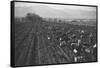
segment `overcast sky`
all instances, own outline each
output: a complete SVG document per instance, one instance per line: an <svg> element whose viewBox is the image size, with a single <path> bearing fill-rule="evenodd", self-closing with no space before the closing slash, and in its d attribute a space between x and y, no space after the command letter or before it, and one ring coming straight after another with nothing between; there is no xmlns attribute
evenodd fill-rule
<svg viewBox="0 0 100 68"><path fill-rule="evenodd" d="M16 2L15 5L17 7L26 7L39 6L44 6L42 5L48 6L55 9L59 9L62 10L68 8L75 9L79 9L91 11L96 11L96 8L94 7L83 6L79 6L69 5L60 5L54 4L56 5L52 4L47 4L35 3L28 3Z"/></svg>
<svg viewBox="0 0 100 68"><path fill-rule="evenodd" d="M76 16L81 15L79 17L81 16L87 17L90 16L90 17L95 18L96 17L96 7L88 7L88 6L75 6L75 5L57 5L57 4L25 3L25 2L22 3L22 2L17 2L15 3L15 7L41 7L41 6L46 6L59 11L64 11L68 9L68 10L71 9L71 10L75 10L75 12L71 11L71 13L75 13L76 12ZM44 16L48 15L48 14L41 13L41 12L44 12L41 10L41 12L39 14L42 15L44 14ZM84 16L84 14L86 13L86 15L88 15L88 16ZM88 13L85 12L82 12L82 11L87 11ZM17 13L18 16L18 13L21 13L19 12L17 13L16 11L18 10L15 11ZM79 15L79 11L81 12ZM78 12L76 12L76 9ZM75 14L73 14L74 16ZM62 16L64 16L63 14ZM45 11L47 11L45 10ZM89 13L89 12L91 12ZM57 14L56 15L57 16ZM58 15L59 16L59 14ZM33 9L34 9L34 8ZM80 11L81 10L81 11ZM56 11L57 12L57 11ZM49 13L50 13L50 12ZM66 12L67 13L67 12ZM71 14L72 15L72 14Z"/></svg>

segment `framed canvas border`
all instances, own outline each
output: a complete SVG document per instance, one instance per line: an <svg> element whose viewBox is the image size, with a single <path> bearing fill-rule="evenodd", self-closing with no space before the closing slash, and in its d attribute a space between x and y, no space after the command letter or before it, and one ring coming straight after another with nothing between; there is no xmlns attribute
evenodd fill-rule
<svg viewBox="0 0 100 68"><path fill-rule="evenodd" d="M15 16L15 12L14 14L15 10L14 12L15 8L15 2L29 3L34 3L45 4L49 4L62 5L67 5L80 6L85 6L92 7L96 7L96 31L97 29L96 33L97 35L96 36L97 40L96 38L97 44L97 60L94 62L98 62L98 6L96 5L88 5L76 4L72 4L58 3L44 2L28 1L12 1L10 2L11 8L11 14L10 12L11 16L10 14L11 18L10 16L11 21L11 25L10 23L11 27L10 31L11 29L10 34L10 42L11 46L10 53L10 66L13 67L24 67L33 66L35 65L31 65L19 66L15 66L15 25L14 21L15 22L14 18ZM51 65L55 65L68 64L77 64L78 63L79 65L79 62L78 62L76 63L66 63L52 64L48 64L36 65L34 66L38 66ZM81 63L93 63L91 62L80 62Z"/></svg>

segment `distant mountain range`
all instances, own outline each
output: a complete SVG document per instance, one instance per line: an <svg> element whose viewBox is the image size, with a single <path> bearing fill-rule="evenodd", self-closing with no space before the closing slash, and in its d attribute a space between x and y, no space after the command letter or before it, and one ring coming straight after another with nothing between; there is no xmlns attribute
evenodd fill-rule
<svg viewBox="0 0 100 68"><path fill-rule="evenodd" d="M51 18L58 18L71 19L96 19L96 11L92 11L79 9L78 10L76 9L67 8L62 10L58 9L55 9L48 6L36 6L38 7L34 6L28 7L24 7L20 6L22 7L15 7L15 17L25 17L27 13L35 13L41 16L42 17L46 18L50 17Z"/></svg>

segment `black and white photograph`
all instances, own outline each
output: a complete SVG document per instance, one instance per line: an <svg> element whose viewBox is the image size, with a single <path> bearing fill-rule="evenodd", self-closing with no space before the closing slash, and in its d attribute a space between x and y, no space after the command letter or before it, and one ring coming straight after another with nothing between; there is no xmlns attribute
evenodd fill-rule
<svg viewBox="0 0 100 68"><path fill-rule="evenodd" d="M11 44L12 49L11 56L12 66L18 67L31 66L52 65L67 64L83 63L86 63L97 62L98 58L97 57L97 50L98 46L97 41L97 25L98 27L97 18L97 6L93 5L85 5L71 4L55 3L37 2L28 2L12 1L11 3L14 5L10 5L13 7L12 12L13 10L12 16L11 14L13 20L11 24L12 24L12 46Z"/></svg>

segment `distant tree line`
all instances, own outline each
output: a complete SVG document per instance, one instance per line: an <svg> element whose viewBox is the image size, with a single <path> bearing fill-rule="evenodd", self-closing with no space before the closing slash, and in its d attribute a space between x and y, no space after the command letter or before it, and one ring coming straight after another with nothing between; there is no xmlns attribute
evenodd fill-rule
<svg viewBox="0 0 100 68"><path fill-rule="evenodd" d="M34 13L28 13L26 17L27 19L34 22L35 21L42 21L42 17L41 17L38 15Z"/></svg>
<svg viewBox="0 0 100 68"><path fill-rule="evenodd" d="M21 23L26 22L38 22L43 20L42 17L41 17L38 15L34 13L26 13L28 14L24 17L15 17L15 22Z"/></svg>

